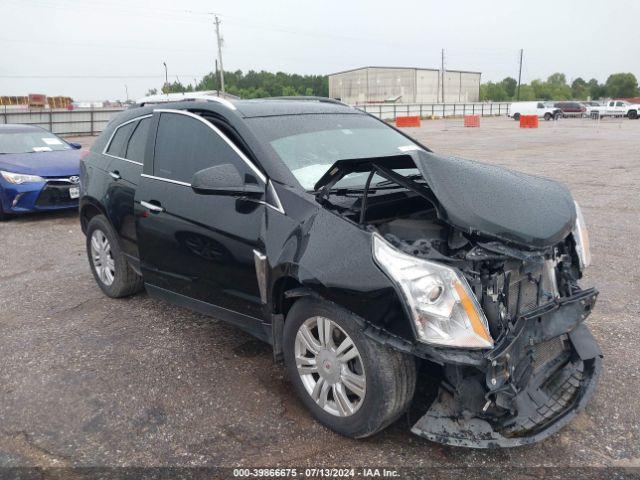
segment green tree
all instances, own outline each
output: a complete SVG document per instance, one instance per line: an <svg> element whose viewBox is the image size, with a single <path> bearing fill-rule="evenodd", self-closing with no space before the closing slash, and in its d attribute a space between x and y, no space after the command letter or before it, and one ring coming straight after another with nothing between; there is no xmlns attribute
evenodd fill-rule
<svg viewBox="0 0 640 480"><path fill-rule="evenodd" d="M510 77L505 77L500 83L502 87L510 98L515 98L516 94L517 84L517 82L514 78Z"/></svg>
<svg viewBox="0 0 640 480"><path fill-rule="evenodd" d="M531 101L536 100L535 92L531 86L526 84L522 84L521 83L519 100L522 101Z"/></svg>
<svg viewBox="0 0 640 480"><path fill-rule="evenodd" d="M591 78L587 84L589 95L592 99L599 99L602 97L606 96L606 90L605 86L601 84L595 78Z"/></svg>
<svg viewBox="0 0 640 480"><path fill-rule="evenodd" d="M505 101L509 99L509 96L501 83L488 82L481 85L480 88L480 101Z"/></svg>
<svg viewBox="0 0 640 480"><path fill-rule="evenodd" d="M157 95L158 91L156 88L152 88L148 90L145 96L148 96Z"/></svg>
<svg viewBox="0 0 640 480"><path fill-rule="evenodd" d="M572 97L575 99L580 99L585 100L589 95L589 89L588 85L586 81L580 77L578 77L573 81L571 85Z"/></svg>
<svg viewBox="0 0 640 480"><path fill-rule="evenodd" d="M630 73L617 73L609 76L605 84L606 93L609 97L616 98L634 97L634 96L638 95L638 83L634 74Z"/></svg>

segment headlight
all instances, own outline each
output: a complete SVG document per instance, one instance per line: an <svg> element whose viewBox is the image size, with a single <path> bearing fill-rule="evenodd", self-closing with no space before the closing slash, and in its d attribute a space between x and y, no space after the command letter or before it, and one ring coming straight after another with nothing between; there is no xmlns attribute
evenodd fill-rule
<svg viewBox="0 0 640 480"><path fill-rule="evenodd" d="M581 270L589 266L591 262L590 246L588 234L585 221L580 208L578 204L574 201L576 210L576 221L572 232L575 243L576 252L579 260Z"/></svg>
<svg viewBox="0 0 640 480"><path fill-rule="evenodd" d="M14 172L0 171L0 173L4 179L13 184L31 183L38 182L43 182L45 181L42 177L34 175L13 173Z"/></svg>
<svg viewBox="0 0 640 480"><path fill-rule="evenodd" d="M373 234L373 255L376 262L385 273L399 286L404 300L410 311L417 336L420 341L443 346L469 348L493 348L493 340L489 332L487 320L466 280L457 270L438 263L417 258L399 251L384 240L380 235Z"/></svg>

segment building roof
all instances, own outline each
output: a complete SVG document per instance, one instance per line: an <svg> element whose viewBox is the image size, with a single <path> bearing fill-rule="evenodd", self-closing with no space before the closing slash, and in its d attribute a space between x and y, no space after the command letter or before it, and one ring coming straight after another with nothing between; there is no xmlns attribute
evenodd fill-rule
<svg viewBox="0 0 640 480"><path fill-rule="evenodd" d="M404 67L382 66L364 66L360 67L351 69L328 74L328 76L332 76L362 70L374 69L393 70L416 70L437 71L441 71L437 68L415 67ZM481 72L461 70L450 69L446 69L445 72L465 73L476 74L481 75Z"/></svg>

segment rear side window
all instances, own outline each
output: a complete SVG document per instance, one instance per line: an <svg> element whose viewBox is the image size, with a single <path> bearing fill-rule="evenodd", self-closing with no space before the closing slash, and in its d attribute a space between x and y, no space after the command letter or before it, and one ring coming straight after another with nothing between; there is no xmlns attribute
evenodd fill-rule
<svg viewBox="0 0 640 480"><path fill-rule="evenodd" d="M236 166L242 175L250 172L249 168L229 145L214 131L208 126L199 120L182 114L162 113L160 117L156 138L154 161L154 175L163 178L190 183L195 172L212 166L224 164L232 164Z"/></svg>
<svg viewBox="0 0 640 480"><path fill-rule="evenodd" d="M141 163L144 163L144 155L149 129L151 122L151 117L149 117L141 120L137 123L128 144L124 158Z"/></svg>
<svg viewBox="0 0 640 480"><path fill-rule="evenodd" d="M127 142L131 133L136 126L137 122L132 122L121 126L116 129L115 133L112 138L106 153L114 156L123 158L125 151Z"/></svg>

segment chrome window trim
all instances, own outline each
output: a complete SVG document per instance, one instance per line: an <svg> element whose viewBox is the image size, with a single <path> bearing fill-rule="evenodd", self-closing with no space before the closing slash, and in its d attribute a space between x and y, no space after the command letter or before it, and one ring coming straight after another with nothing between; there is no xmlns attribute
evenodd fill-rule
<svg viewBox="0 0 640 480"><path fill-rule="evenodd" d="M186 182L179 181L162 177L155 176L142 173L141 176L142 177L151 179L165 182L187 187L191 187L191 184Z"/></svg>
<svg viewBox="0 0 640 480"><path fill-rule="evenodd" d="M171 113L180 114L194 118L203 123L211 129L222 138L262 181L270 192L276 204L275 206L263 200L259 200L247 199L266 206L282 214L285 214L282 204L276 191L272 183L246 156L225 134L212 124L202 117L187 111L170 109L154 109L154 113ZM167 178L142 173L140 176L158 181L162 181L186 187L191 187L190 183L175 180Z"/></svg>
<svg viewBox="0 0 640 480"><path fill-rule="evenodd" d="M271 193L275 203L275 205L271 205L271 204L265 202L266 205L283 214L285 214L285 212L281 202L277 193L271 181L269 180L267 187L268 189Z"/></svg>
<svg viewBox="0 0 640 480"><path fill-rule="evenodd" d="M267 182L267 178L257 167L225 134L214 125L201 116L184 110L168 109L154 109L154 112L163 113L168 113L184 115L195 119L203 123L216 133L225 142L258 177L266 186Z"/></svg>
<svg viewBox="0 0 640 480"><path fill-rule="evenodd" d="M115 127L106 144L102 152L103 155L113 158L121 160L134 164L141 166L143 165L143 163L121 157L107 153L107 151L110 146L112 142L113 138L118 130L122 127L133 122L141 120L145 118L149 118L153 116L152 114L147 114L145 115L139 116L124 122Z"/></svg>

